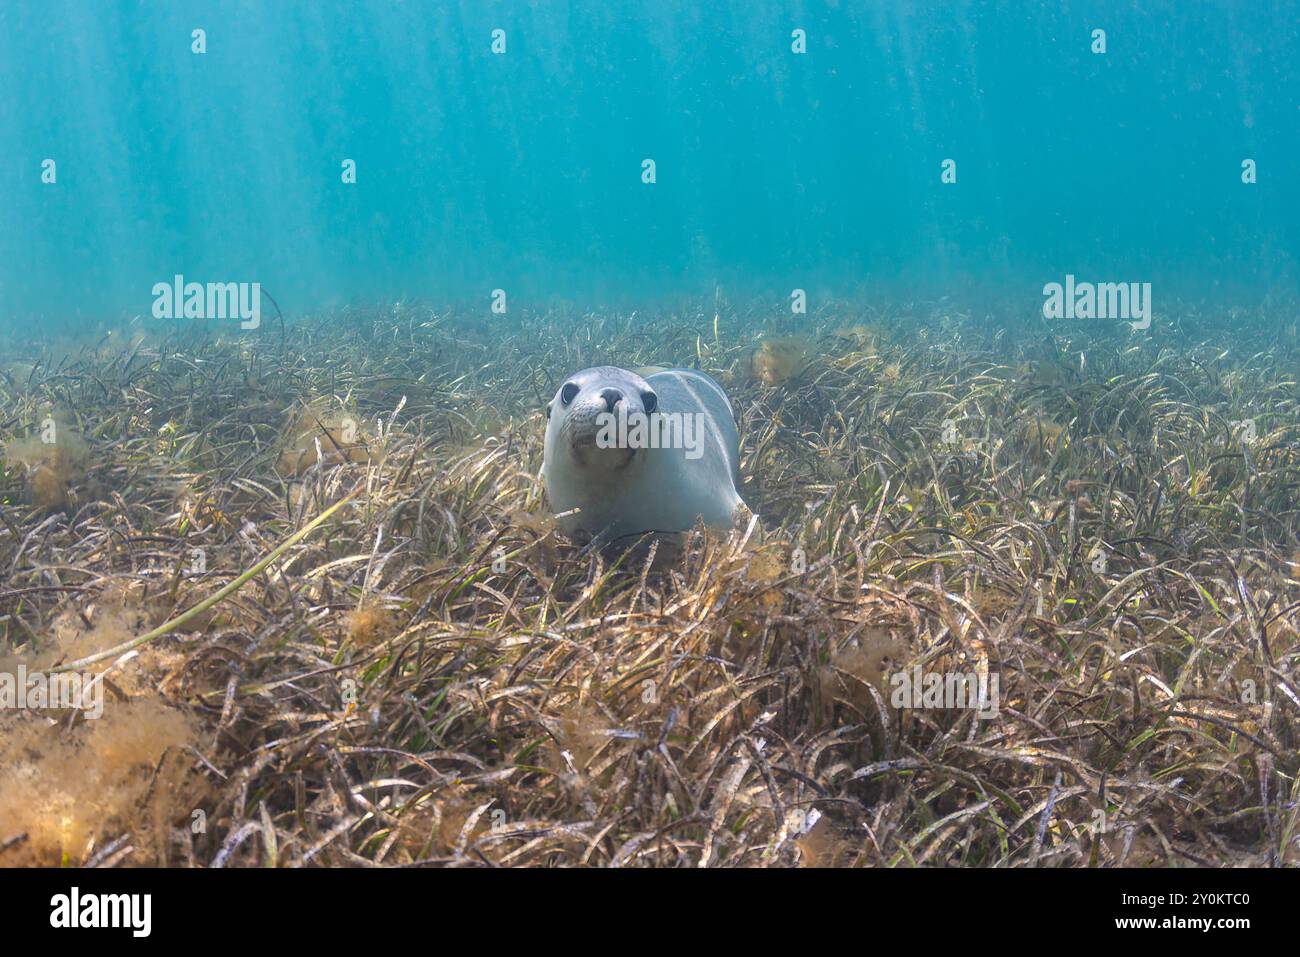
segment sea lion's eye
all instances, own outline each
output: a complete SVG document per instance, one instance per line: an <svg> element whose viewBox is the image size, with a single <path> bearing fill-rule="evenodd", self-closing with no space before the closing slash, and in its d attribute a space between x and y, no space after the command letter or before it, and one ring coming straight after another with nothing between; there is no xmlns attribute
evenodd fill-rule
<svg viewBox="0 0 1300 957"><path fill-rule="evenodd" d="M568 406L578 394L580 390L576 384L571 382L565 384L562 389L560 394L560 398L563 405Z"/></svg>
<svg viewBox="0 0 1300 957"><path fill-rule="evenodd" d="M647 390L642 396L643 409L647 414L655 411L657 407L657 393Z"/></svg>

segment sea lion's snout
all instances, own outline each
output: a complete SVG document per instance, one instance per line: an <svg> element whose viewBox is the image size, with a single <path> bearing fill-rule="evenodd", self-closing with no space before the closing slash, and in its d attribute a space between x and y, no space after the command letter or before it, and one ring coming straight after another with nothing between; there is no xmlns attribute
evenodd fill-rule
<svg viewBox="0 0 1300 957"><path fill-rule="evenodd" d="M567 447L574 461L583 468L601 470L622 470L634 459L637 450L629 446L618 426L628 415L652 411L656 397L647 384L631 373L613 368L587 370L572 377L562 385L548 410L548 417L555 416L554 428L561 443Z"/></svg>
<svg viewBox="0 0 1300 957"><path fill-rule="evenodd" d="M621 407L629 404L624 393L619 389L608 387L578 396L570 405L564 428L570 450L578 462L587 468L614 469L624 467L636 452L619 441L620 435L611 425L610 417L618 415Z"/></svg>

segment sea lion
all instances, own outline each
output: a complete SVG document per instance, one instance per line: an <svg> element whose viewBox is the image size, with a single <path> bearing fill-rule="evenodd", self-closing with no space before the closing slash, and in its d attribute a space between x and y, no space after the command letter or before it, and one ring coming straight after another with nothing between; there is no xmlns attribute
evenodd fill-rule
<svg viewBox="0 0 1300 957"><path fill-rule="evenodd" d="M731 527L747 509L737 491L738 436L733 410L722 388L710 377L696 370L671 369L644 376L615 366L587 368L567 378L548 405L542 476L550 503L562 530L575 538L592 538L610 542L644 533L676 533L688 530L699 521L716 528Z"/></svg>

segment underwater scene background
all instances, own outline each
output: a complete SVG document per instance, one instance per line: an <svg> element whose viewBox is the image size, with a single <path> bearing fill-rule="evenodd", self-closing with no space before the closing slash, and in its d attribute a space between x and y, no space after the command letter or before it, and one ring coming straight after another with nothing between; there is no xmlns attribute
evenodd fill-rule
<svg viewBox="0 0 1300 957"><path fill-rule="evenodd" d="M486 303L490 290L503 287L518 306L605 302L627 307L725 288L733 294L785 297L796 287L839 298L866 292L906 299L961 295L973 285L1009 309L1034 307L1044 283L1064 276L1157 283L1159 298L1214 295L1235 305L1296 291L1300 222L1297 16L1292 2L1128 3L547 3L471 2L19 2L0 10L0 161L5 191L0 210L0 321L148 314L153 284L181 273L201 281L258 281L291 313L351 302L420 296L442 302ZM43 160L57 162L57 184L42 182ZM654 185L641 182L644 159L656 162ZM1257 182L1242 184L1245 159L1257 164ZM956 183L941 182L943 161L955 162ZM355 160L355 184L342 183L345 159ZM192 31L205 30L204 54L193 53Z"/></svg>
<svg viewBox="0 0 1300 957"><path fill-rule="evenodd" d="M0 10L0 866L1055 866L1295 866L1300 860L1300 23L1293 3L873 3L27 2ZM564 533L541 477L549 408L579 369L698 368L722 386L737 423L740 520L612 548Z"/></svg>

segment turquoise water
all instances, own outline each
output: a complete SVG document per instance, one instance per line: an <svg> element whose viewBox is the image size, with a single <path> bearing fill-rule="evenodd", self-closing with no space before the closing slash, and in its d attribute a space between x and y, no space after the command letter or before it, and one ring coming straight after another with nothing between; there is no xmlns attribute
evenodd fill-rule
<svg viewBox="0 0 1300 957"><path fill-rule="evenodd" d="M90 2L86 0L6 0L0 21L0 323L89 323L151 312L155 282L259 282L291 316L348 303L415 297L489 307L492 289L506 289L511 307L633 305L724 290L786 309L791 288L808 289L810 312L826 297L907 300L992 292L1011 309L1040 309L1045 281L1151 281L1156 304L1206 297L1243 305L1293 296L1300 282L1300 23L1295 2L1004 3L550 2ZM955 161L956 183L941 182L944 160ZM205 30L206 53L193 52L193 30ZM655 183L643 183L643 160L655 160ZM1254 160L1256 183L1243 183L1243 161ZM355 161L356 183L343 183L344 161ZM794 30L804 30L806 53L794 52ZM1105 53L1092 52L1097 29L1105 30ZM504 30L505 52L492 51L495 30ZM56 181L41 181L51 158Z"/></svg>

